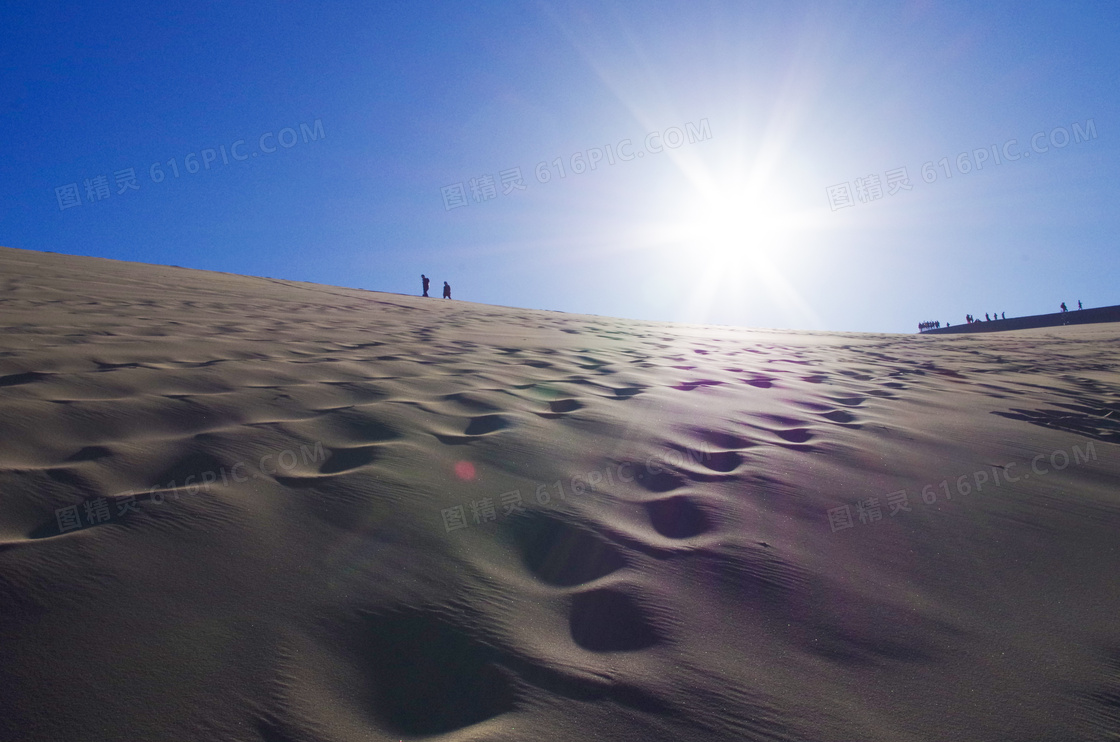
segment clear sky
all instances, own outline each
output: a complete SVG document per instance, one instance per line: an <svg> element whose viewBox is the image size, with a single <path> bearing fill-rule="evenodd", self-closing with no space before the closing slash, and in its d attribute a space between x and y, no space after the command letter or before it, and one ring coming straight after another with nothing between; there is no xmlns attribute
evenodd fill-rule
<svg viewBox="0 0 1120 742"><path fill-rule="evenodd" d="M0 245L416 294L422 273L453 286L455 299L634 318L809 329L913 332L920 320L963 322L965 314L1004 311L1009 316L1057 311L1058 304L1120 305L1118 241L1120 180L1120 4L1114 2L583 2L121 3L3 3L0 16Z"/></svg>

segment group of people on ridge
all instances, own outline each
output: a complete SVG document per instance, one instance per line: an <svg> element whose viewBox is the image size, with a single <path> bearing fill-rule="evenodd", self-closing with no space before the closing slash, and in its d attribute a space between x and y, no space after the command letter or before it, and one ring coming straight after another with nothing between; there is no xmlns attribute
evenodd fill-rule
<svg viewBox="0 0 1120 742"><path fill-rule="evenodd" d="M984 321L969 314L965 316L968 324L978 323L986 321L1006 320L1006 312L999 313L985 313ZM919 330L920 332L941 327L940 321L926 322L919 323ZM1066 303L1062 301L1060 308L1063 313L1068 311ZM1082 302L1078 299L1077 305L1078 311L1083 309ZM946 323L947 327L951 325Z"/></svg>
<svg viewBox="0 0 1120 742"><path fill-rule="evenodd" d="M428 290L429 292L430 279L423 274L421 274L422 281L423 297L429 297ZM443 298L451 299L451 288L448 282L444 280L443 289Z"/></svg>
<svg viewBox="0 0 1120 742"><path fill-rule="evenodd" d="M1006 319L1005 312L1001 313L994 313L990 316L986 312L984 321L994 321L1002 319ZM982 320L972 317L972 315L966 315L966 319L969 324L981 322Z"/></svg>

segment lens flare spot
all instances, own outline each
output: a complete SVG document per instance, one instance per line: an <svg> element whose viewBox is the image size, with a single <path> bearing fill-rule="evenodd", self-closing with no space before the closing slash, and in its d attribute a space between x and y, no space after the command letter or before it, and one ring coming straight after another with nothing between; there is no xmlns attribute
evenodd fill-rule
<svg viewBox="0 0 1120 742"><path fill-rule="evenodd" d="M476 475L476 471L474 465L467 461L458 461L454 466L455 475L460 479L464 481L469 481L474 479Z"/></svg>

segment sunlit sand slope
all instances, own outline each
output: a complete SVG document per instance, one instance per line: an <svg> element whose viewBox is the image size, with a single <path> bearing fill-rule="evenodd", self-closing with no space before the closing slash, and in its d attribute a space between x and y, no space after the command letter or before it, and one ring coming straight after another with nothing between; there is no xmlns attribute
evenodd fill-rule
<svg viewBox="0 0 1120 742"><path fill-rule="evenodd" d="M301 283L1 249L0 271L0 738L7 740L517 740L1063 741L1120 739L1120 373L1120 327L1108 324L981 336L912 336L766 331L639 322L374 293Z"/></svg>

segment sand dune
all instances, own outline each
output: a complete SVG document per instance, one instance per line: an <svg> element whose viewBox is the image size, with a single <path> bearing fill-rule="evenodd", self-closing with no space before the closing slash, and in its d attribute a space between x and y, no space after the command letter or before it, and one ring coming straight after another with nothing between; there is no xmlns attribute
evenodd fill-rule
<svg viewBox="0 0 1120 742"><path fill-rule="evenodd" d="M705 740L1055 741L1120 739L1120 463L1120 324L1068 327L984 336L909 336L775 331L665 324L506 308L4 248L0 253L0 731L4 740Z"/></svg>

